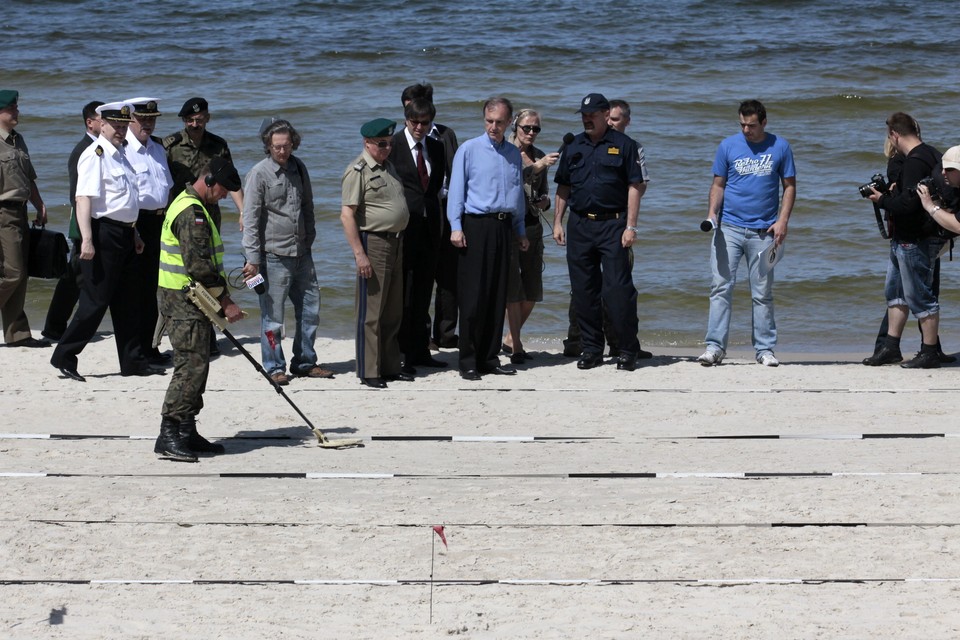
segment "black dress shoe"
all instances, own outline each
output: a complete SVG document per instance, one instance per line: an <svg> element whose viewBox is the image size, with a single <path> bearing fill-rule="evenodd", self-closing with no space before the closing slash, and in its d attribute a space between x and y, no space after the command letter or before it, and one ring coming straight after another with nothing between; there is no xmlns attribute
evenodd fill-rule
<svg viewBox="0 0 960 640"><path fill-rule="evenodd" d="M145 363L141 365L121 372L122 377L141 376L164 375L166 374L166 370L162 368L153 366Z"/></svg>
<svg viewBox="0 0 960 640"><path fill-rule="evenodd" d="M387 384L382 378L376 377L370 378L360 378L362 384L371 388L382 389L387 388Z"/></svg>
<svg viewBox="0 0 960 640"><path fill-rule="evenodd" d="M411 376L416 375L417 372L414 366L406 363L403 363L400 370L403 373Z"/></svg>
<svg viewBox="0 0 960 640"><path fill-rule="evenodd" d="M81 375L78 372L75 368L63 367L59 367L59 372L64 376L69 379L79 382L86 382L86 378Z"/></svg>
<svg viewBox="0 0 960 640"><path fill-rule="evenodd" d="M147 362L153 365L164 366L172 361L172 355L167 352L160 352L159 350L155 350L144 355L147 361Z"/></svg>
<svg viewBox="0 0 960 640"><path fill-rule="evenodd" d="M445 349L449 349L458 348L458 337L454 335L453 337L441 339L437 343L439 347Z"/></svg>
<svg viewBox="0 0 960 640"><path fill-rule="evenodd" d="M387 381L413 382L415 379L413 375L410 375L402 371L396 374L385 375L384 378Z"/></svg>
<svg viewBox="0 0 960 640"><path fill-rule="evenodd" d="M638 350L636 358L639 359L651 359L653 356L652 352L646 351L641 348Z"/></svg>
<svg viewBox="0 0 960 640"><path fill-rule="evenodd" d="M622 353L619 358L616 367L619 370L634 371L636 368L636 362L637 358L628 354Z"/></svg>
<svg viewBox="0 0 960 640"><path fill-rule="evenodd" d="M9 347L43 348L51 346L51 342L45 339L39 340L32 337L32 336L15 342L7 343L8 348Z"/></svg>
<svg viewBox="0 0 960 640"><path fill-rule="evenodd" d="M475 369L470 369L466 370L460 370L460 377L465 380L472 381L478 381L482 379L480 373Z"/></svg>
<svg viewBox="0 0 960 640"><path fill-rule="evenodd" d="M577 363L578 369L585 370L597 367L603 364L603 357L600 355L596 355L584 354Z"/></svg>
<svg viewBox="0 0 960 640"><path fill-rule="evenodd" d="M489 371L490 374L499 375L517 375L517 370L511 366L505 365L501 365L494 368Z"/></svg>
<svg viewBox="0 0 960 640"><path fill-rule="evenodd" d="M428 355L427 355L417 359L412 363L418 366L422 366L430 368L444 368L448 366L446 362L435 359Z"/></svg>

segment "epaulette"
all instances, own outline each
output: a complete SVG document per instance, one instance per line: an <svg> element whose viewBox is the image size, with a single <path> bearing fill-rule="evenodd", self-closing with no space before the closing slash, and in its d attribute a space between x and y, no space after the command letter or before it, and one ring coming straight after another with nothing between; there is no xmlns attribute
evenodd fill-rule
<svg viewBox="0 0 960 640"><path fill-rule="evenodd" d="M97 145L96 150L95 148L95 153L98 157L102 157L104 153L104 151L102 145Z"/></svg>
<svg viewBox="0 0 960 640"><path fill-rule="evenodd" d="M179 144L182 140L182 132L177 132L166 137L162 139L161 144L167 149L174 145Z"/></svg>
<svg viewBox="0 0 960 640"><path fill-rule="evenodd" d="M155 136L151 135L150 138L152 140L156 143L163 145L162 144L162 139L157 136Z"/></svg>
<svg viewBox="0 0 960 640"><path fill-rule="evenodd" d="M353 169L359 172L361 172L365 163L361 161L353 165Z"/></svg>

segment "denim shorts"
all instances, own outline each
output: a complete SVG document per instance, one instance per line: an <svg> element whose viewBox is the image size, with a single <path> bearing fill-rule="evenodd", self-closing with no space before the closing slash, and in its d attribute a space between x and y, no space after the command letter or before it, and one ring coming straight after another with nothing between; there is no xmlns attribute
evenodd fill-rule
<svg viewBox="0 0 960 640"><path fill-rule="evenodd" d="M934 294L933 283L936 260L944 244L943 238L928 238L912 243L892 241L885 287L885 295L889 306L906 306L918 318L939 314L938 297Z"/></svg>

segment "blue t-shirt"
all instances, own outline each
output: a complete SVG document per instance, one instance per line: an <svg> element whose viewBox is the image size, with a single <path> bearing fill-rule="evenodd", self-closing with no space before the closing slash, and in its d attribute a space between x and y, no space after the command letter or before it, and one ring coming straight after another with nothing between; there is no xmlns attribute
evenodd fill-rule
<svg viewBox="0 0 960 640"><path fill-rule="evenodd" d="M733 225L750 228L766 228L776 222L779 210L781 179L795 177L796 173L792 151L787 140L768 133L765 140L759 143L749 143L741 132L723 140L718 147L713 165L713 174L726 178L722 211L722 220Z"/></svg>

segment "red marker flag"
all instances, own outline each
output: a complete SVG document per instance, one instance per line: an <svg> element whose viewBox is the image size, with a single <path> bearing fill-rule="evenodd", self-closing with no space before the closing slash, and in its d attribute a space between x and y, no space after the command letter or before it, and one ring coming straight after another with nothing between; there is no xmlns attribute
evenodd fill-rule
<svg viewBox="0 0 960 640"><path fill-rule="evenodd" d="M442 525L436 525L432 527L434 532L434 533L438 535L446 548L448 548L447 541L445 537L444 528Z"/></svg>

